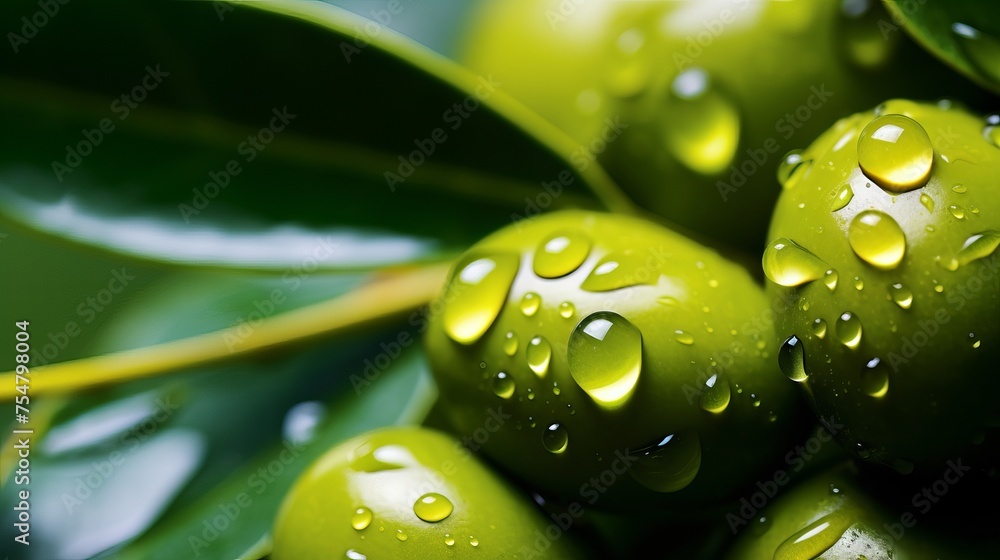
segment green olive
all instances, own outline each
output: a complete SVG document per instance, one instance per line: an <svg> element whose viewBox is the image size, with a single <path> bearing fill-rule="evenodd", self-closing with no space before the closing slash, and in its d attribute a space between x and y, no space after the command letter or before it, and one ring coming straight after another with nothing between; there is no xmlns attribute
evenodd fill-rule
<svg viewBox="0 0 1000 560"><path fill-rule="evenodd" d="M628 2L617 0L495 0L486 4L464 43L461 61L475 71L493 75L508 92L570 134L581 146L571 157L575 166L586 167L596 158L639 204L685 227L731 245L757 252L763 243L768 216L779 193L773 178L786 153L817 136L840 116L916 90L927 96L967 93L970 99L984 96L914 45L891 21L877 1L801 0L778 2L739 0L676 2Z"/></svg>
<svg viewBox="0 0 1000 560"><path fill-rule="evenodd" d="M844 465L817 475L785 494L780 495L753 520L751 526L741 527L738 538L725 558L729 560L756 560L760 559L789 560L811 559L820 560L937 560L941 558L983 558L988 548L985 543L970 542L965 534L961 538L927 528L933 524L921 514L921 509L908 504L898 509L874 499L861 488L851 465Z"/></svg>
<svg viewBox="0 0 1000 560"><path fill-rule="evenodd" d="M787 311L778 315L778 335L784 342L778 358L789 379L800 383L820 417L845 427L836 437L859 457L888 465L904 473L920 467L936 468L948 458L974 452L990 428L1000 425L995 395L1000 387L995 365L1000 355L1000 276L997 272L997 247L1000 243L1000 148L998 130L986 120L948 102L931 104L892 99L873 110L841 119L802 153L802 162L786 170L784 189L775 210L763 262L770 293L787 301Z"/></svg>
<svg viewBox="0 0 1000 560"><path fill-rule="evenodd" d="M589 506L638 508L664 503L706 506L729 498L771 460L785 451L798 401L777 367L772 312L763 292L746 271L711 250L665 228L637 218L571 210L520 222L483 239L458 261L440 298L444 309L435 315L426 335L429 358L440 389L443 408L463 441L536 487Z"/></svg>
<svg viewBox="0 0 1000 560"><path fill-rule="evenodd" d="M402 427L377 430L344 442L322 456L302 474L286 497L275 522L273 560L305 560L334 558L363 559L412 559L474 557L488 559L527 558L543 555L547 558L582 558L573 538L539 512L528 497L520 495L490 471L460 443L441 433L423 428Z"/></svg>

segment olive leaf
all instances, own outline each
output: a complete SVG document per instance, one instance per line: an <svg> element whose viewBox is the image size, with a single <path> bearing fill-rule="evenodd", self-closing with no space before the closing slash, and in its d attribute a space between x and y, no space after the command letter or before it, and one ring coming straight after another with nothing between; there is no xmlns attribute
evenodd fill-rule
<svg viewBox="0 0 1000 560"><path fill-rule="evenodd" d="M598 205L591 190L608 206L625 210L631 205L597 164L578 170L569 163L575 143L541 118L514 102L489 75L475 75L380 24L331 6L317 3L114 2L65 6L41 28L22 16L38 8L30 1L5 2L0 9L3 20L23 23L0 79L0 105L6 114L7 136L14 139L0 156L0 215L25 227L108 251L188 265L279 270L308 261L327 269L359 269L448 258L498 226L548 208Z"/></svg>
<svg viewBox="0 0 1000 560"><path fill-rule="evenodd" d="M893 22L880 22L884 33L895 31L894 23L900 24L927 50L972 80L996 93L1000 93L1000 6L995 2L984 2L976 0L950 0L946 2L932 2L925 0L883 0L892 17Z"/></svg>

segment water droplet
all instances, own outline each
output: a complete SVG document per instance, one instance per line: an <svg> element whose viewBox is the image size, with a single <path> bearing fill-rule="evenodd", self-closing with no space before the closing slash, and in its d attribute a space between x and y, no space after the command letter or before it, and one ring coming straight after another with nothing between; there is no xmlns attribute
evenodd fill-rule
<svg viewBox="0 0 1000 560"><path fill-rule="evenodd" d="M779 368L789 380L801 383L807 380L808 376L805 366L805 354L802 342L795 334L784 341L778 352L778 362Z"/></svg>
<svg viewBox="0 0 1000 560"><path fill-rule="evenodd" d="M797 560L817 558L839 541L849 527L855 523L856 519L845 513L837 512L824 516L793 535L779 545L773 556L773 560Z"/></svg>
<svg viewBox="0 0 1000 560"><path fill-rule="evenodd" d="M368 527L373 519L373 515L370 509L363 506L356 509L352 517L351 523L353 528L360 531Z"/></svg>
<svg viewBox="0 0 1000 560"><path fill-rule="evenodd" d="M900 307L904 309L908 309L911 307L913 300L913 296L912 291L900 283L890 285L889 292L892 300Z"/></svg>
<svg viewBox="0 0 1000 560"><path fill-rule="evenodd" d="M523 314L528 317L535 315L536 314L541 304L541 297L532 292L529 292L524 295L519 306Z"/></svg>
<svg viewBox="0 0 1000 560"><path fill-rule="evenodd" d="M688 486L695 478L699 472L702 456L700 441L695 432L676 432L631 453L637 459L628 472L637 482L654 491L666 493L678 491Z"/></svg>
<svg viewBox="0 0 1000 560"><path fill-rule="evenodd" d="M526 356L529 368L539 377L544 377L547 373L552 354L551 345L544 337L536 336L529 342L526 352Z"/></svg>
<svg viewBox="0 0 1000 560"><path fill-rule="evenodd" d="M824 339L827 332L827 323L822 318L818 318L813 321L812 329L814 334L820 339Z"/></svg>
<svg viewBox="0 0 1000 560"><path fill-rule="evenodd" d="M929 212L933 212L934 206L934 201L929 195L925 193L921 193L920 198L919 197L920 202Z"/></svg>
<svg viewBox="0 0 1000 560"><path fill-rule="evenodd" d="M938 256L935 260L938 265L946 270L953 272L959 268L959 262L957 258L951 257L952 258L947 257Z"/></svg>
<svg viewBox="0 0 1000 560"><path fill-rule="evenodd" d="M552 423L542 432L542 440L544 448L553 454L561 454L568 448L568 432L558 423Z"/></svg>
<svg viewBox="0 0 1000 560"><path fill-rule="evenodd" d="M714 175L724 170L732 161L739 143L740 117L735 105L721 92L713 86L707 73L702 68L690 68L677 75L671 85L670 96L660 129L665 147L687 168L702 175Z"/></svg>
<svg viewBox="0 0 1000 560"><path fill-rule="evenodd" d="M808 169L813 161L804 159L802 150L792 150L786 154L780 163L777 172L777 179L784 189L793 188L800 178Z"/></svg>
<svg viewBox="0 0 1000 560"><path fill-rule="evenodd" d="M856 276L854 279L854 286L857 291L862 291L864 287L864 283L862 279L860 277Z"/></svg>
<svg viewBox="0 0 1000 560"><path fill-rule="evenodd" d="M731 398L731 389L728 383L725 379L720 378L719 374L714 374L706 380L699 399L700 406L705 410L712 413L721 413L727 408Z"/></svg>
<svg viewBox="0 0 1000 560"><path fill-rule="evenodd" d="M454 507L451 501L446 497L437 493L428 493L423 495L414 503L413 510L415 515L422 520L426 522L433 523L438 522L448 517L453 512Z"/></svg>
<svg viewBox="0 0 1000 560"><path fill-rule="evenodd" d="M447 547L448 545L449 547L454 546L455 542L455 539L450 536L451 535L446 533L444 541Z"/></svg>
<svg viewBox="0 0 1000 560"><path fill-rule="evenodd" d="M479 541L476 537L470 536L469 544L473 547L478 547L479 545Z"/></svg>
<svg viewBox="0 0 1000 560"><path fill-rule="evenodd" d="M987 117L986 124L983 130L983 137L997 147L1000 147L1000 114L992 114Z"/></svg>
<svg viewBox="0 0 1000 560"><path fill-rule="evenodd" d="M963 185L961 184L957 184L953 186L951 190L956 193L963 194L967 192L967 188Z"/></svg>
<svg viewBox="0 0 1000 560"><path fill-rule="evenodd" d="M862 389L867 395L878 398L882 397L887 393L889 385L889 376L886 368L879 358L875 357L868 361L861 373L861 385Z"/></svg>
<svg viewBox="0 0 1000 560"><path fill-rule="evenodd" d="M762 260L762 267L767 278L776 284L787 287L797 286L820 278L828 269L828 265L815 255L787 238L779 238L770 243L764 253Z"/></svg>
<svg viewBox="0 0 1000 560"><path fill-rule="evenodd" d="M408 537L405 532L404 533L402 529L398 529L396 533L396 536L397 540L401 541L405 541L409 538Z"/></svg>
<svg viewBox="0 0 1000 560"><path fill-rule="evenodd" d="M451 280L449 291L453 295L452 302L444 308L443 323L445 331L453 340L462 344L471 344L478 340L494 322L505 302L512 282L518 270L519 262L517 255L509 254L499 254L488 257L468 256L459 262L458 271Z"/></svg>
<svg viewBox="0 0 1000 560"><path fill-rule="evenodd" d="M514 393L516 388L516 384L513 377L504 372L498 372L492 382L492 391L498 396L505 399L509 399Z"/></svg>
<svg viewBox="0 0 1000 560"><path fill-rule="evenodd" d="M365 442L349 454L349 467L355 471L368 473L399 469L418 464L408 448L398 445L386 445L375 448L369 443Z"/></svg>
<svg viewBox="0 0 1000 560"><path fill-rule="evenodd" d="M970 236L964 243L957 255L958 262L964 265L976 260L987 257L994 253L1000 245L1000 231L996 230L989 230Z"/></svg>
<svg viewBox="0 0 1000 560"><path fill-rule="evenodd" d="M572 317L575 313L575 309L574 305L570 302L562 302L559 306L559 314L564 318L568 319Z"/></svg>
<svg viewBox="0 0 1000 560"><path fill-rule="evenodd" d="M906 241L903 231L893 218L877 210L865 210L855 216L849 227L848 236L849 243L856 255L871 265L884 270L893 269L900 263L904 255L906 247Z"/></svg>
<svg viewBox="0 0 1000 560"><path fill-rule="evenodd" d="M551 237L536 248L533 263L533 271L540 277L549 279L562 277L575 271L586 259L590 253L592 245L590 238L580 233L572 232L562 232Z"/></svg>
<svg viewBox="0 0 1000 560"><path fill-rule="evenodd" d="M940 284L935 284L933 288L935 292L939 293L943 293L944 290L944 286Z"/></svg>
<svg viewBox="0 0 1000 560"><path fill-rule="evenodd" d="M958 205L950 205L949 208L950 213L957 219L961 220L965 219L965 211L963 207Z"/></svg>
<svg viewBox="0 0 1000 560"><path fill-rule="evenodd" d="M359 552L354 549L350 549L346 551L346 558L349 560L367 560L367 556Z"/></svg>
<svg viewBox="0 0 1000 560"><path fill-rule="evenodd" d="M322 402L315 401L305 401L297 404L290 408L284 418L282 428L283 438L296 444L303 444L312 440L315 434L316 429L326 414L326 409Z"/></svg>
<svg viewBox="0 0 1000 560"><path fill-rule="evenodd" d="M695 341L693 335L682 330L675 330L675 340L680 343L684 345L693 345Z"/></svg>
<svg viewBox="0 0 1000 560"><path fill-rule="evenodd" d="M823 282L831 292L835 290L837 286L838 282L839 276L836 270L832 269L828 269L823 276Z"/></svg>
<svg viewBox="0 0 1000 560"><path fill-rule="evenodd" d="M883 189L892 192L906 192L923 186L929 178L933 162L934 151L929 137L921 125L909 117L897 114L890 114L877 117L866 126L861 135L858 144L858 161L863 172Z"/></svg>
<svg viewBox="0 0 1000 560"><path fill-rule="evenodd" d="M830 205L830 210L835 212L841 210L850 203L854 195L853 190L849 184L841 187L836 194Z"/></svg>
<svg viewBox="0 0 1000 560"><path fill-rule="evenodd" d="M771 519L765 516L761 516L750 527L751 534L756 537L760 537L767 533L772 525Z"/></svg>
<svg viewBox="0 0 1000 560"><path fill-rule="evenodd" d="M613 312L601 311L590 315L580 322L571 335L568 345L567 356L570 373L574 380L591 398L604 407L616 408L624 404L633 393L640 375L642 354L642 337L639 329L623 317Z"/></svg>
<svg viewBox="0 0 1000 560"><path fill-rule="evenodd" d="M979 69L994 86L1000 85L1000 39L982 31L960 22L952 23L951 31L967 58L971 61L972 65Z"/></svg>
<svg viewBox="0 0 1000 560"><path fill-rule="evenodd" d="M858 317L850 312L844 312L837 320L835 328L836 334L839 340L846 346L853 349L859 345L862 335L862 325Z"/></svg>
<svg viewBox="0 0 1000 560"><path fill-rule="evenodd" d="M535 399L535 395L530 387L527 390L527 397L529 401L533 400ZM531 427L534 427L534 424L532 422Z"/></svg>
<svg viewBox="0 0 1000 560"><path fill-rule="evenodd" d="M514 356L518 349L519 341L517 335L511 331L506 333L505 338L503 344L503 350L506 355L510 356Z"/></svg>
<svg viewBox="0 0 1000 560"><path fill-rule="evenodd" d="M655 284L659 276L658 272L662 259L651 264L649 258L649 254L629 250L610 253L601 259L581 285L582 289L594 292L603 292L632 286L643 283ZM644 274L636 274L636 271L644 271Z"/></svg>
<svg viewBox="0 0 1000 560"><path fill-rule="evenodd" d="M799 302L799 309L802 311L808 311L810 307L809 301L804 298L801 298Z"/></svg>
<svg viewBox="0 0 1000 560"><path fill-rule="evenodd" d="M669 307L675 307L679 304L676 298L669 296L662 296L657 299L658 303L665 305Z"/></svg>

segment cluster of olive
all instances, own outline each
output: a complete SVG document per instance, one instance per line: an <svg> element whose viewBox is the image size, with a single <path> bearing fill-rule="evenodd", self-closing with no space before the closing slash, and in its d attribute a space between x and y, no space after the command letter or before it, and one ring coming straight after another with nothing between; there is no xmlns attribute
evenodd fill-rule
<svg viewBox="0 0 1000 560"><path fill-rule="evenodd" d="M802 151L760 162L747 190L719 191L714 187L740 168L738 154L769 145L768 129L801 85L827 80L837 116L877 103L885 88L861 85L906 46L870 37L875 18L866 2L736 3L733 18L701 44L662 30L695 9L695 3L567 3L589 14L562 14L522 24L545 26L546 61L556 61L571 87L551 94L543 65L496 48L506 20L526 12L505 2L494 15L473 58L516 67L508 83L582 142L600 128L603 117L620 112L637 122L635 133L600 158L632 194L663 214L731 245L762 245L763 287L757 273L664 226L633 217L580 211L558 212L512 225L479 242L456 263L444 290L448 304L431 324L425 341L449 428L461 441L418 428L384 430L357 438L333 450L307 473L287 499L275 530L275 557L419 558L456 556L572 558L588 554L567 531L595 511L721 526L727 534L681 554L740 559L978 557L991 543L935 540L933 523L915 518L965 476L995 485L1000 345L1000 195L1000 119L976 115L953 101L916 102L894 99L839 120ZM767 48L724 49L721 44L759 36L767 28ZM527 55L539 52L540 28L515 44ZM478 459L482 456L529 490L516 491ZM745 75L763 67L779 51L783 58L768 79ZM553 40L562 34L594 34L594 44ZM581 70L595 60L605 61L609 77ZM651 66L652 53L667 54L668 71ZM816 132L833 120L817 118L799 128ZM809 35L812 51L787 50ZM754 237L771 216L766 244ZM761 101L773 81L776 100ZM868 477L892 489L876 493ZM674 69L669 53L686 53ZM867 7L843 16L844 5Z"/></svg>

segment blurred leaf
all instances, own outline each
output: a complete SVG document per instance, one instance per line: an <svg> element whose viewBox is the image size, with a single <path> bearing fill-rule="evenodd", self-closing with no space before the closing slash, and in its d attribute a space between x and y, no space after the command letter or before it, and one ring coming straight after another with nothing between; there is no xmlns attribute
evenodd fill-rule
<svg viewBox="0 0 1000 560"><path fill-rule="evenodd" d="M305 2L255 2L236 7L220 2L137 2L116 1L69 6L18 47L3 65L0 95L9 138L16 138L0 156L0 215L40 231L109 250L170 262L208 266L280 269L312 259L319 268L356 269L447 258L508 221L551 207L594 206L589 186L611 207L627 210L631 205L599 166L592 164L578 171L569 161L576 143L510 98L486 76L476 76L384 26L332 6ZM14 22L38 9L34 1L2 2L0 16Z"/></svg>
<svg viewBox="0 0 1000 560"><path fill-rule="evenodd" d="M920 1L910 0L883 0L893 18L893 22L881 22L880 27L884 33L894 31L893 23L899 23L925 48L940 59L981 85L1000 94L1000 6L997 2L976 0Z"/></svg>

